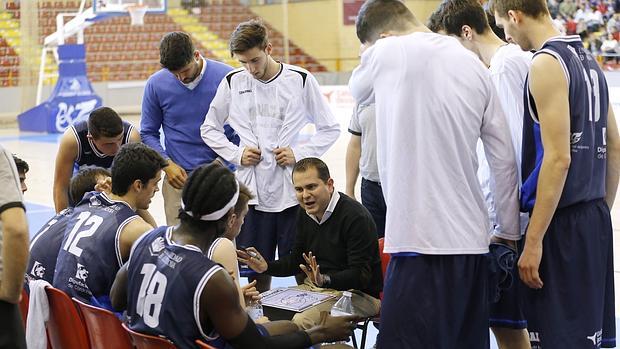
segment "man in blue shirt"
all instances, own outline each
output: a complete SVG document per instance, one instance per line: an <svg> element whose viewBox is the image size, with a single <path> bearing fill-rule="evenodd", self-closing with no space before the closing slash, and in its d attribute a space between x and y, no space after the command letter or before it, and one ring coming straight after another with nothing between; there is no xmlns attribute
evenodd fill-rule
<svg viewBox="0 0 620 349"><path fill-rule="evenodd" d="M201 165L217 159L217 154L206 145L200 134L200 128L221 80L233 68L222 63L204 58L195 48L189 35L182 32L172 32L165 35L160 44L160 63L164 68L152 75L147 81L142 102L141 135L143 142L160 153L168 162L168 166L164 169L166 176L162 187L167 225L177 225L181 198L181 190L190 172ZM232 129L226 125L226 134L229 139L238 144L238 138ZM165 137L163 148L160 140L160 129L162 129Z"/></svg>

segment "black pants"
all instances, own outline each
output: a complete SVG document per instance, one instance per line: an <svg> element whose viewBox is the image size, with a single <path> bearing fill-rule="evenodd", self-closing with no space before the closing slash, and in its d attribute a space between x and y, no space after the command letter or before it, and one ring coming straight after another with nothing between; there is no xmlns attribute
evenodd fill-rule
<svg viewBox="0 0 620 349"><path fill-rule="evenodd" d="M10 349L21 348L26 349L25 335L20 312L18 305L1 301L0 302L0 349Z"/></svg>

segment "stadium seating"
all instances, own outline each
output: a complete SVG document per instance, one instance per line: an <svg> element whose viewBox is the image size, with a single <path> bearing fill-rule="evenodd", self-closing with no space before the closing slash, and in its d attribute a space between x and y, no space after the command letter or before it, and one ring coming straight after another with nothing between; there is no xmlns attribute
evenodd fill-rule
<svg viewBox="0 0 620 349"><path fill-rule="evenodd" d="M173 343L163 338L148 335L139 333L132 330L124 324L121 325L127 332L130 336L134 346L138 349L176 349Z"/></svg>
<svg viewBox="0 0 620 349"><path fill-rule="evenodd" d="M214 347L207 344L200 340L196 340L196 344L197 344L199 348L204 349L215 349Z"/></svg>

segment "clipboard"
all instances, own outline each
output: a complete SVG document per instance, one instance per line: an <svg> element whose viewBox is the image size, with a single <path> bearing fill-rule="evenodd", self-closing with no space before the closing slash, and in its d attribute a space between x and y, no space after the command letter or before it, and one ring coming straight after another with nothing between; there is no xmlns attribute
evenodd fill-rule
<svg viewBox="0 0 620 349"><path fill-rule="evenodd" d="M335 297L335 296L328 294L302 290L294 288L279 287L265 292L261 294L261 301L264 306L291 311L297 313L302 312L312 307Z"/></svg>

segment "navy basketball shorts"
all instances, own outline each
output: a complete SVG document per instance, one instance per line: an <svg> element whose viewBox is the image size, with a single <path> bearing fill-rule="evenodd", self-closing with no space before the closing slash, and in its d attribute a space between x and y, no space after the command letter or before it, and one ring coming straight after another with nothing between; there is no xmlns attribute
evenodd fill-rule
<svg viewBox="0 0 620 349"><path fill-rule="evenodd" d="M615 347L615 317L613 263L613 244L610 211L603 199L574 205L557 210L543 239L543 252L539 273L544 285L539 291L523 285L524 308L532 349L579 348Z"/></svg>
<svg viewBox="0 0 620 349"><path fill-rule="evenodd" d="M254 246L267 261L273 261L275 257L276 246L278 250L279 259L280 258L289 254L293 246L296 233L298 214L300 207L297 205L280 212L265 212L256 210L254 206L250 206L239 235L236 239L237 246L244 248Z"/></svg>
<svg viewBox="0 0 620 349"><path fill-rule="evenodd" d="M381 310L380 327L377 345L378 349L420 348L448 349L461 348L489 348L489 329L488 274L488 263L485 255L429 255L407 256L393 255L387 269Z"/></svg>
<svg viewBox="0 0 620 349"><path fill-rule="evenodd" d="M504 280L495 280L502 282L498 289L498 285L489 285L492 292L499 292L499 299L491 302L490 307L489 327L495 328L524 329L528 326L523 312L522 299L520 296L521 289L519 279L517 259L515 258ZM520 251L523 239L518 243Z"/></svg>

